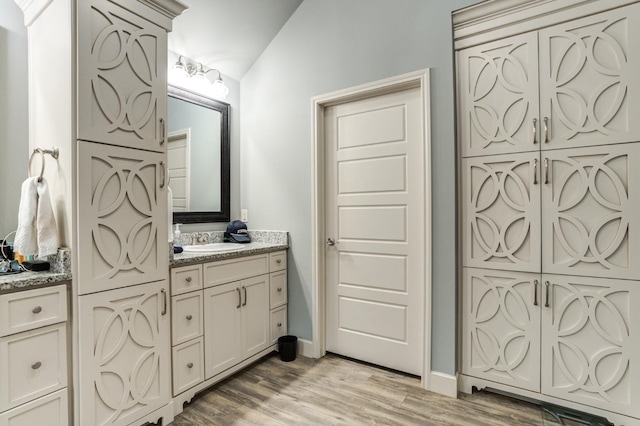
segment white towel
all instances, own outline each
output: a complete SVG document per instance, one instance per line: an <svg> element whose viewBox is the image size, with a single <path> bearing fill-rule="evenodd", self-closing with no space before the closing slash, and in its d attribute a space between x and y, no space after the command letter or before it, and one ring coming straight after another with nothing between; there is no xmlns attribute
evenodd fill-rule
<svg viewBox="0 0 640 426"><path fill-rule="evenodd" d="M169 243L173 242L174 239L172 227L173 217L173 207L172 192L171 188L167 186L168 202L167 213L168 211L168 241Z"/></svg>
<svg viewBox="0 0 640 426"><path fill-rule="evenodd" d="M58 248L58 238L57 229L49 194L47 181L42 177L42 182L38 182L38 177L32 177L25 180L22 186L18 215L18 226L15 237L14 249L21 254L26 256L31 255L45 256L56 253Z"/></svg>

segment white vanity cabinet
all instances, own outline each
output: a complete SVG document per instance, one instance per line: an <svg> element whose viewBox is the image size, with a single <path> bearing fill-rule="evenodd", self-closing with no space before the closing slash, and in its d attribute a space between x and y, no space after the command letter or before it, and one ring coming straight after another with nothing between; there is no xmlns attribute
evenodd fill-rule
<svg viewBox="0 0 640 426"><path fill-rule="evenodd" d="M38 424L62 426L69 424L67 385L68 372L67 345L67 299L66 284L53 287L41 288L0 295L0 426L28 426Z"/></svg>
<svg viewBox="0 0 640 426"><path fill-rule="evenodd" d="M171 270L172 307L173 371L173 387L175 414L182 412L184 402L190 401L195 394L230 375L275 349L277 338L287 333L287 286L286 251L274 252L177 267Z"/></svg>

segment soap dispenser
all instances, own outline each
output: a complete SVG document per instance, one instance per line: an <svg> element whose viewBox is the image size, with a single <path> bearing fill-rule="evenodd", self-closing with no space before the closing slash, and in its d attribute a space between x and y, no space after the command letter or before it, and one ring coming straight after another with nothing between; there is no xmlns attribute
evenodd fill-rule
<svg viewBox="0 0 640 426"><path fill-rule="evenodd" d="M173 235L174 239L173 245L173 249L174 253L180 253L184 250L183 249L179 241L180 241L181 232L180 229L181 223L176 223Z"/></svg>

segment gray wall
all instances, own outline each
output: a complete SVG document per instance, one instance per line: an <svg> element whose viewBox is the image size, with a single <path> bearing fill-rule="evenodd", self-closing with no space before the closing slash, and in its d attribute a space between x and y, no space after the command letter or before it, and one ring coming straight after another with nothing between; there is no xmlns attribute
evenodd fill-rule
<svg viewBox="0 0 640 426"><path fill-rule="evenodd" d="M312 339L311 236L311 137L312 133L311 98L329 92L425 68L431 68L433 216L433 317L432 370L455 374L456 310L455 227L455 164L453 56L451 36L451 12L476 2L472 0L305 0L242 81L241 142L241 205L249 210L249 227L256 229L280 229L290 231L291 243L289 258L289 325L291 333L305 339Z"/></svg>
<svg viewBox="0 0 640 426"><path fill-rule="evenodd" d="M0 239L17 228L17 212L19 203L21 184L27 176L28 150L28 102L27 31L23 21L23 13L13 0L2 0L0 4Z"/></svg>

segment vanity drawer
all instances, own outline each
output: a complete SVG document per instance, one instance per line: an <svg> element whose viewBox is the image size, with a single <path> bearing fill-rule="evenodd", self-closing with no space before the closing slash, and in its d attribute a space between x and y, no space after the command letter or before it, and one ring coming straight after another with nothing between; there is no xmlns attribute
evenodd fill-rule
<svg viewBox="0 0 640 426"><path fill-rule="evenodd" d="M203 337L200 338L187 342L173 348L173 395L175 396L204 381L204 368Z"/></svg>
<svg viewBox="0 0 640 426"><path fill-rule="evenodd" d="M57 323L66 321L67 317L67 308L66 285L59 285L59 286L35 289L6 294L0 296L0 337Z"/></svg>
<svg viewBox="0 0 640 426"><path fill-rule="evenodd" d="M61 426L66 426L70 424L68 413L68 402L67 389L63 389L0 414L0 426L29 426L38 425Z"/></svg>
<svg viewBox="0 0 640 426"><path fill-rule="evenodd" d="M278 252L270 253L269 256L270 268L270 272L273 272L282 270L286 270L287 266L287 262L286 251L280 251Z"/></svg>
<svg viewBox="0 0 640 426"><path fill-rule="evenodd" d="M176 345L187 341L196 337L202 336L203 332L203 319L202 315L203 309L203 295L201 290L196 292L188 293L172 297L172 345Z"/></svg>
<svg viewBox="0 0 640 426"><path fill-rule="evenodd" d="M272 309L287 303L287 271L280 271L278 272L274 272L270 274L270 309Z"/></svg>
<svg viewBox="0 0 640 426"><path fill-rule="evenodd" d="M63 323L5 337L0 338L0 399L0 411L6 410L65 387L67 383L66 334L66 324Z"/></svg>
<svg viewBox="0 0 640 426"><path fill-rule="evenodd" d="M260 255L212 262L204 264L204 286L205 288L252 277L269 273L268 254Z"/></svg>
<svg viewBox="0 0 640 426"><path fill-rule="evenodd" d="M174 268L171 271L171 295L174 296L203 288L202 271L202 265L198 264L199 265L192 265Z"/></svg>
<svg viewBox="0 0 640 426"><path fill-rule="evenodd" d="M270 333L271 343L277 343L278 338L282 336L287 334L287 306L285 305L277 309L271 311L270 316Z"/></svg>

